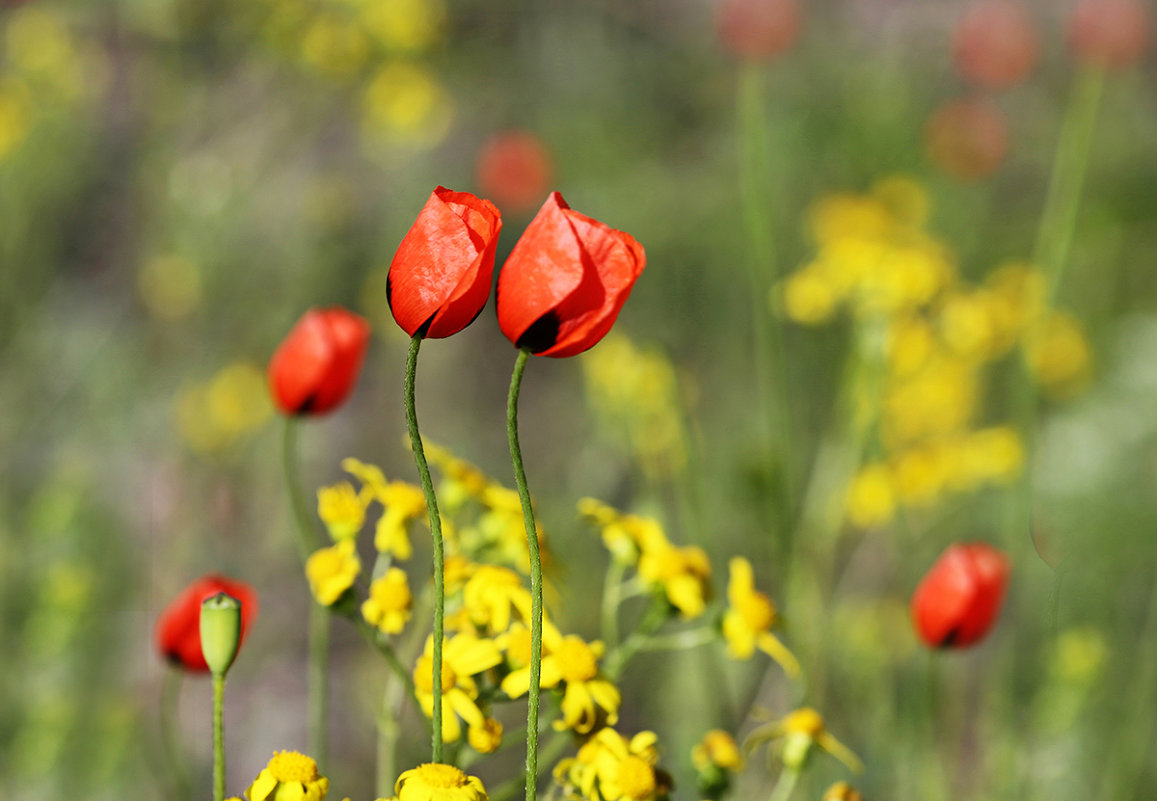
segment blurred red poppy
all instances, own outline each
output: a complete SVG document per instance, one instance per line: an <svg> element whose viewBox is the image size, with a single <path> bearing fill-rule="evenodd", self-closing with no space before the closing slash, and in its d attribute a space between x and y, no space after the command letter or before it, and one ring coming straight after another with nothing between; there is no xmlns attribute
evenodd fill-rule
<svg viewBox="0 0 1157 801"><path fill-rule="evenodd" d="M955 30L953 42L953 57L958 72L966 79L981 87L1000 89L1009 87L1023 80L1031 71L1037 60L1037 38L1034 26L1023 6L1007 0L982 0L969 8Z"/></svg>
<svg viewBox="0 0 1157 801"><path fill-rule="evenodd" d="M257 613L258 605L257 596L252 587L244 582L211 573L196 580L165 608L158 620L155 633L157 647L160 653L173 664L191 672L209 672L202 652L200 634L201 603L207 598L223 592L241 602L241 629L240 636L242 643L248 628Z"/></svg>
<svg viewBox="0 0 1157 801"><path fill-rule="evenodd" d="M991 105L978 100L956 100L943 105L929 119L925 128L925 142L929 157L938 168L959 180L974 181L984 178L997 169L1007 154L1009 147L1009 134L1004 115Z"/></svg>
<svg viewBox="0 0 1157 801"><path fill-rule="evenodd" d="M723 47L734 56L751 61L761 61L771 59L791 47L797 39L801 25L801 14L798 0L722 0L717 8L716 21L719 38Z"/></svg>
<svg viewBox="0 0 1157 801"><path fill-rule="evenodd" d="M507 212L524 212L532 210L549 189L553 170L549 152L540 139L533 134L525 131L513 130L500 133L488 140L479 151L476 164L476 180L481 191Z"/></svg>
<svg viewBox="0 0 1157 801"><path fill-rule="evenodd" d="M1001 551L983 543L951 545L941 556L920 583L912 597L911 610L917 631L923 641L933 647L965 647L982 639L996 620L1004 597L1010 566L1007 558Z"/></svg>
<svg viewBox="0 0 1157 801"><path fill-rule="evenodd" d="M387 284L387 299L396 322L408 335L435 338L447 337L463 329L477 317L489 296L497 241L502 226L501 215L494 205L469 193L451 191L439 185L433 192L399 246L390 267Z"/></svg>
<svg viewBox="0 0 1157 801"><path fill-rule="evenodd" d="M370 328L365 319L340 307L320 310L312 308L301 318L275 352L268 366L268 378L275 402L284 413L291 415L317 415L327 413L343 403L352 390L358 378L368 345Z"/></svg>
<svg viewBox="0 0 1157 801"><path fill-rule="evenodd" d="M1149 45L1150 25L1149 12L1140 0L1083 0L1074 7L1068 23L1068 38L1070 47L1079 59L1110 69L1126 68L1138 62Z"/></svg>
<svg viewBox="0 0 1157 801"><path fill-rule="evenodd" d="M496 304L500 328L512 343L537 355L561 357L576 355L593 346L610 330L645 264L645 251L633 237L570 209L558 192L553 192L520 238L503 267L498 280Z"/></svg>

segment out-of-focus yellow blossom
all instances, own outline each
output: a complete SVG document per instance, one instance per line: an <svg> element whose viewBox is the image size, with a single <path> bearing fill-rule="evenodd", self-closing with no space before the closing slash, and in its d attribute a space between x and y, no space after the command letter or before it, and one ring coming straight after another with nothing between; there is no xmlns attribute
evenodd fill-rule
<svg viewBox="0 0 1157 801"><path fill-rule="evenodd" d="M361 609L363 617L369 624L388 634L397 634L401 632L411 616L412 598L406 574L400 568L392 567L384 575L371 583L367 600L363 602Z"/></svg>
<svg viewBox="0 0 1157 801"><path fill-rule="evenodd" d="M999 353L1011 348L1031 323L1043 313L1046 301L1047 281L1043 273L1028 264L1012 262L1001 265L988 276L984 284L990 295L990 312L994 331L995 345Z"/></svg>
<svg viewBox="0 0 1157 801"><path fill-rule="evenodd" d="M804 268L788 276L783 283L782 299L784 310L790 320L806 325L815 325L828 321L833 315L840 298L835 287L821 269ZM773 294L773 308L777 298Z"/></svg>
<svg viewBox="0 0 1157 801"><path fill-rule="evenodd" d="M363 4L362 19L366 29L388 48L395 51L416 52L424 50L436 43L442 35L446 14L443 0L358 0Z"/></svg>
<svg viewBox="0 0 1157 801"><path fill-rule="evenodd" d="M334 545L317 550L307 560L305 570L313 594L318 603L324 606L329 606L335 603L353 584L360 572L361 564L355 550L355 542L349 538Z"/></svg>
<svg viewBox="0 0 1157 801"><path fill-rule="evenodd" d="M493 640L480 638L468 632L462 632L444 642L441 681L442 703L443 739L447 742L457 741L461 736L459 717L470 727L485 727L486 716L477 704L478 686L472 677L496 666L502 662L502 654ZM432 717L434 700L433 669L433 636L427 638L425 649L417 661L413 674L416 695L426 717Z"/></svg>
<svg viewBox="0 0 1157 801"><path fill-rule="evenodd" d="M329 780L324 776L320 775L316 762L311 758L294 751L281 751L275 753L269 762L246 791L246 798L250 801L324 801L328 790Z"/></svg>
<svg viewBox="0 0 1157 801"><path fill-rule="evenodd" d="M924 318L916 316L902 316L893 319L887 330L886 346L889 370L893 376L901 378L914 374L927 364L937 345L935 334L932 328Z"/></svg>
<svg viewBox="0 0 1157 801"><path fill-rule="evenodd" d="M641 553L668 547L669 543L661 525L654 519L623 513L593 498L584 498L579 501L577 507L581 515L600 529L605 546L617 560L630 564L636 563Z"/></svg>
<svg viewBox="0 0 1157 801"><path fill-rule="evenodd" d="M1089 686L1099 677L1108 655L1108 648L1103 634L1093 627L1076 627L1064 631L1057 637L1055 660L1051 667L1053 672L1061 681L1074 685Z"/></svg>
<svg viewBox="0 0 1157 801"><path fill-rule="evenodd" d="M844 781L840 781L833 784L826 790L821 801L863 801L863 797L861 793L848 783Z"/></svg>
<svg viewBox="0 0 1157 801"><path fill-rule="evenodd" d="M360 491L363 504L368 504L370 500L380 499L385 493L388 482L380 468L374 465L366 463L352 457L347 457L341 461L342 469L358 480L363 485Z"/></svg>
<svg viewBox="0 0 1157 801"><path fill-rule="evenodd" d="M417 63L395 62L380 69L369 82L363 98L363 130L370 140L384 143L433 147L443 139L449 130L453 109L450 97L429 70Z"/></svg>
<svg viewBox="0 0 1157 801"><path fill-rule="evenodd" d="M557 630L544 627L543 636L544 656L541 664L540 687L551 688L563 684L562 718L553 724L557 730L571 729L581 734L589 733L599 724L614 725L618 719L618 709L621 702L620 694L614 684L601 676L597 662L603 656L604 646L598 641L587 643L575 635L560 636ZM513 699L529 692L530 668L528 664L511 672L502 682L502 690Z"/></svg>
<svg viewBox="0 0 1157 801"><path fill-rule="evenodd" d="M910 177L902 175L892 175L879 180L872 186L872 197L884 207L892 220L899 226L906 226L917 230L923 227L929 216L931 205L926 191L923 186Z"/></svg>
<svg viewBox="0 0 1157 801"><path fill-rule="evenodd" d="M893 519L896 507L896 493L890 472L883 465L870 464L861 468L852 481L847 494L847 514L851 523L860 528L870 528L887 524Z"/></svg>
<svg viewBox="0 0 1157 801"><path fill-rule="evenodd" d="M696 769L701 772L709 770L714 767L733 772L741 771L744 766L744 759L741 751L734 739L727 731L715 729L707 732L701 741L692 748L691 753L692 762Z"/></svg>
<svg viewBox="0 0 1157 801"><path fill-rule="evenodd" d="M683 618L695 618L703 613L709 591L710 563L706 554L702 549L694 546L681 547L665 544L642 551L638 565L639 576L650 585L662 588L668 601L677 609Z"/></svg>
<svg viewBox="0 0 1157 801"><path fill-rule="evenodd" d="M335 541L355 537L365 522L366 506L361 497L352 484L344 481L334 485L318 488L318 515Z"/></svg>
<svg viewBox="0 0 1157 801"><path fill-rule="evenodd" d="M335 14L321 13L314 18L307 27L302 37L301 52L304 61L322 73L337 78L346 78L356 75L365 64L370 52L370 42L365 32L354 21Z"/></svg>
<svg viewBox="0 0 1157 801"><path fill-rule="evenodd" d="M575 757L562 760L554 770L554 778L569 794L596 801L649 801L666 796L672 787L666 774L656 769L658 760L657 737L653 732L643 731L628 740L612 728L602 728L582 746Z"/></svg>
<svg viewBox="0 0 1157 801"><path fill-rule="evenodd" d="M27 89L19 82L10 79L0 80L0 160L7 156L27 135L30 125L30 107Z"/></svg>
<svg viewBox="0 0 1157 801"><path fill-rule="evenodd" d="M945 297L939 311L940 334L944 342L951 351L965 360L983 360L992 358L996 352L997 341L990 293L981 290L974 292L955 292Z"/></svg>
<svg viewBox="0 0 1157 801"><path fill-rule="evenodd" d="M753 731L746 742L749 749L762 742L783 738L782 761L789 767L800 768L807 758L813 745L817 745L842 762L855 773L863 772L863 764L855 754L827 731L823 718L813 708L803 707L792 712L781 720L760 727Z"/></svg>
<svg viewBox="0 0 1157 801"><path fill-rule="evenodd" d="M468 728L467 735L467 740L470 746L476 751L483 754L493 753L501 746L503 731L502 725L498 720L491 718L486 718L481 726Z"/></svg>
<svg viewBox="0 0 1157 801"><path fill-rule="evenodd" d="M964 489L971 489L984 483L1008 484L1019 476L1024 464L1024 446L1020 436L1012 427L998 426L970 432L959 439L956 449L957 458L952 461L952 470L949 480L954 486Z"/></svg>
<svg viewBox="0 0 1157 801"><path fill-rule="evenodd" d="M375 548L379 553L392 554L399 560L408 560L413 553L408 531L409 523L415 520L426 519L427 512L425 496L421 488L402 481L392 481L381 488L377 499L383 506L383 512L378 521L375 532Z"/></svg>
<svg viewBox="0 0 1157 801"><path fill-rule="evenodd" d="M1051 311L1026 333L1025 344L1026 358L1036 379L1047 394L1056 397L1068 397L1085 388L1091 375L1091 350L1078 320L1071 315L1060 311Z"/></svg>
<svg viewBox="0 0 1157 801"><path fill-rule="evenodd" d="M656 349L638 347L623 335L612 333L603 340L599 348L588 351L581 359L587 395L593 409L603 422L605 430L616 431L625 429L630 452L647 475L657 479L667 478L680 472L686 464L686 445L684 438L678 376L672 362Z"/></svg>
<svg viewBox="0 0 1157 801"><path fill-rule="evenodd" d="M976 408L979 389L977 373L961 360L944 356L931 359L925 367L913 375L896 382L887 390L883 405L882 433L886 443L892 448L924 437L947 434L963 427L972 417Z"/></svg>
<svg viewBox="0 0 1157 801"><path fill-rule="evenodd" d="M463 603L474 625L491 634L504 633L510 626L513 613L517 612L524 621L530 619L532 600L529 590L523 586L521 575L510 569L491 565L478 565L465 585L463 591Z"/></svg>
<svg viewBox="0 0 1157 801"><path fill-rule="evenodd" d="M809 212L810 233L818 243L822 244L844 238L883 239L891 236L895 226L895 221L887 206L877 199L843 193L828 195L815 204Z"/></svg>
<svg viewBox="0 0 1157 801"><path fill-rule="evenodd" d="M466 774L454 766L436 763L427 763L401 773L395 785L396 801L487 801L488 796L482 782L477 778Z"/></svg>
<svg viewBox="0 0 1157 801"><path fill-rule="evenodd" d="M466 461L455 456L447 449L432 443L424 443L427 457L430 463L438 467L444 477L443 483L439 493L439 497L447 496L447 508L456 508L470 499L480 500L487 487L491 482L483 471Z"/></svg>
<svg viewBox="0 0 1157 801"><path fill-rule="evenodd" d="M82 91L86 77L84 64L72 38L62 21L54 14L42 8L28 7L19 10L7 21L6 39L8 60L33 82L41 82L50 90L67 100L75 99Z"/></svg>
<svg viewBox="0 0 1157 801"><path fill-rule="evenodd" d="M949 449L937 444L922 444L907 449L892 457L890 474L897 499L906 506L925 507L933 505L939 498L953 471L953 459Z"/></svg>
<svg viewBox="0 0 1157 801"><path fill-rule="evenodd" d="M205 384L195 385L182 390L176 400L176 415L178 428L191 447L197 452L208 453L221 450L265 424L273 413L263 372L254 365L246 363L235 363L224 368Z"/></svg>
<svg viewBox="0 0 1157 801"><path fill-rule="evenodd" d="M139 270L137 285L142 302L152 315L162 320L176 320L186 318L200 306L202 296L201 274L197 266L187 259L172 255L154 257L144 262Z"/></svg>
<svg viewBox="0 0 1157 801"><path fill-rule="evenodd" d="M768 597L754 588L753 570L749 561L742 557L733 557L730 562L730 577L727 591L729 606L723 618L722 628L730 657L737 659L749 659L757 648L767 654L780 664L788 676L795 677L800 673L800 665L794 656L770 630L777 621L777 612L774 604Z"/></svg>

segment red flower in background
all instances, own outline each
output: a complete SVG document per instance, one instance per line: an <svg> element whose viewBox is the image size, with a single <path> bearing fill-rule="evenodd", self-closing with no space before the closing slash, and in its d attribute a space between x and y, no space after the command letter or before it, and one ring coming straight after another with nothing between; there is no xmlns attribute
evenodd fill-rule
<svg viewBox="0 0 1157 801"><path fill-rule="evenodd" d="M761 61L771 59L792 46L797 38L801 25L801 15L798 0L722 0L717 9L716 21L719 38L724 48L737 57L753 61Z"/></svg>
<svg viewBox="0 0 1157 801"><path fill-rule="evenodd" d="M1138 62L1148 46L1150 21L1148 10L1140 0L1081 0L1073 10L1068 23L1068 38L1070 47L1078 58L1111 69L1126 68Z"/></svg>
<svg viewBox="0 0 1157 801"><path fill-rule="evenodd" d="M596 344L611 328L646 262L643 247L629 235L570 209L558 192L553 192L524 232L502 268L497 285L497 314L502 333L519 348L525 347L538 356L566 357L581 353Z"/></svg>
<svg viewBox="0 0 1157 801"><path fill-rule="evenodd" d="M973 644L985 636L998 616L1005 592L1010 565L1004 553L984 543L951 545L941 556L920 583L912 597L911 609L916 629L924 642L933 647L963 647Z"/></svg>
<svg viewBox="0 0 1157 801"><path fill-rule="evenodd" d="M395 320L408 335L435 338L447 337L463 329L477 317L489 297L496 246L502 223L498 209L490 202L470 194L437 186L399 246L390 267L387 284L387 299Z"/></svg>
<svg viewBox="0 0 1157 801"><path fill-rule="evenodd" d="M1003 0L984 0L970 7L955 30L953 45L953 55L956 68L961 75L981 87L1000 89L1009 87L1024 79L1035 65L1037 57L1037 40L1035 28L1025 9L1020 4Z"/></svg>
<svg viewBox="0 0 1157 801"><path fill-rule="evenodd" d="M201 603L206 599L222 591L241 602L241 627L240 636L242 643L247 630L257 612L257 596L252 587L244 582L210 574L196 580L165 608L158 620L155 633L157 647L161 654L175 665L191 672L209 672L202 653L200 634Z"/></svg>
<svg viewBox="0 0 1157 801"><path fill-rule="evenodd" d="M925 143L929 157L937 167L953 177L963 181L975 181L985 177L997 169L1007 154L1009 147L1008 126L1002 113L992 106L978 100L957 100L945 104L930 117L925 128Z"/></svg>
<svg viewBox="0 0 1157 801"><path fill-rule="evenodd" d="M301 318L275 352L268 366L268 377L274 400L283 412L290 415L317 415L327 413L341 404L351 392L358 378L368 345L370 328L365 319L340 307L321 310L311 309Z"/></svg>
<svg viewBox="0 0 1157 801"><path fill-rule="evenodd" d="M476 164L476 180L483 194L492 199L499 206L509 211L522 212L531 210L548 191L553 172L550 154L542 141L530 132L514 130L500 133L488 140L479 151Z"/></svg>

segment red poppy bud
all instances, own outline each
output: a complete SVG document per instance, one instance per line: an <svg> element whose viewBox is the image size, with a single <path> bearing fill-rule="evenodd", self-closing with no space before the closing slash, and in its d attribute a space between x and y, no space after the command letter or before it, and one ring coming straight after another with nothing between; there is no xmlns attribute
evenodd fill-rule
<svg viewBox="0 0 1157 801"><path fill-rule="evenodd" d="M611 328L645 264L645 251L633 237L570 209L558 192L553 192L520 238L501 270L497 288L497 314L502 333L519 348L527 348L536 355L563 357L579 354L596 344Z"/></svg>
<svg viewBox="0 0 1157 801"><path fill-rule="evenodd" d="M1068 24L1069 45L1078 58L1112 70L1131 66L1140 60L1149 43L1149 13L1141 0L1083 0L1074 8Z"/></svg>
<svg viewBox="0 0 1157 801"><path fill-rule="evenodd" d="M485 143L478 155L476 166L476 180L483 193L504 209L522 212L529 212L547 191L551 182L552 166L550 154L540 139L528 132L515 130L498 134Z"/></svg>
<svg viewBox="0 0 1157 801"><path fill-rule="evenodd" d="M972 6L966 13L955 30L953 45L953 56L957 70L965 78L982 87L1000 89L1010 87L1025 78L1035 65L1037 54L1037 36L1031 20L1021 5L1005 0L984 0Z"/></svg>
<svg viewBox="0 0 1157 801"><path fill-rule="evenodd" d="M435 338L447 337L463 329L477 317L489 296L497 241L502 225L500 212L492 203L468 193L452 191L439 186L433 192L399 246L390 267L387 282L387 299L396 322L408 335Z"/></svg>
<svg viewBox="0 0 1157 801"><path fill-rule="evenodd" d="M719 38L724 48L737 57L752 61L763 61L773 58L792 46L797 38L801 25L801 13L797 0L722 0L718 7L716 20Z"/></svg>
<svg viewBox="0 0 1157 801"><path fill-rule="evenodd" d="M202 602L206 599L223 592L241 602L241 619L239 648L244 639L249 626L256 615L258 606L257 596L252 587L244 582L212 574L196 580L165 608L158 620L155 633L157 647L160 653L173 664L191 672L208 672L209 668L203 655L200 634L200 625Z"/></svg>
<svg viewBox="0 0 1157 801"><path fill-rule="evenodd" d="M343 403L357 381L368 345L370 327L364 318L339 307L321 310L311 309L301 318L275 352L269 364L268 377L275 402L282 411L290 415L317 415L327 413Z"/></svg>
<svg viewBox="0 0 1157 801"><path fill-rule="evenodd" d="M976 181L994 172L1008 153L1009 145L1008 126L1002 113L986 103L976 100L957 100L944 105L930 117L925 129L925 141L928 154L936 166L953 177L963 181Z"/></svg>
<svg viewBox="0 0 1157 801"><path fill-rule="evenodd" d="M1004 596L1010 565L1004 553L983 543L952 545L945 551L920 583L912 597L911 610L919 636L931 647L965 647L982 639L997 618Z"/></svg>

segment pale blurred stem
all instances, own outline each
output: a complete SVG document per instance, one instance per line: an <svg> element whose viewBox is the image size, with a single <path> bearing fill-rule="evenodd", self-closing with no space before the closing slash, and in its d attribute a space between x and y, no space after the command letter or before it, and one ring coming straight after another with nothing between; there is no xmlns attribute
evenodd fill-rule
<svg viewBox="0 0 1157 801"><path fill-rule="evenodd" d="M224 673L213 673L212 678L213 704L212 722L213 731L214 765L213 769L214 783L214 801L224 801L225 795L225 759L223 714L225 677Z"/></svg>
<svg viewBox="0 0 1157 801"><path fill-rule="evenodd" d="M387 798L393 795L394 780L398 775L396 750L400 729L398 721L403 684L395 681L387 676L377 720L376 787L376 795L381 798Z"/></svg>
<svg viewBox="0 0 1157 801"><path fill-rule="evenodd" d="M523 513L530 563L530 579L532 599L531 621L531 655L528 699L526 772L525 777L525 796L528 801L534 801L537 795L538 757L538 730L542 641L542 590L541 559L536 524L519 443L517 420L518 401L523 374L531 352L524 348L519 351L513 371L508 395L507 426L510 454Z"/></svg>
<svg viewBox="0 0 1157 801"><path fill-rule="evenodd" d="M324 765L327 748L327 709L329 633L330 623L328 610L322 607L311 597L309 617L307 723L309 752L318 763ZM300 476L297 444L299 419L286 416L283 443L283 475L296 526L299 555L304 566L312 552L321 546L302 487Z"/></svg>
<svg viewBox="0 0 1157 801"><path fill-rule="evenodd" d="M768 502L772 521L779 515L786 521L793 519L796 502L794 466L789 408L787 370L783 326L773 315L769 306L769 292L777 277L772 230L773 206L768 188L772 181L767 119L764 97L763 69L759 65L747 64L742 67L739 77L737 105L737 123L740 148L739 171L742 212L750 249L748 261L754 333L754 355L758 400L768 427L767 435L776 450L783 481L783 507L769 494Z"/></svg>
<svg viewBox="0 0 1157 801"><path fill-rule="evenodd" d="M172 781L175 798L181 801L189 801L193 796L191 780L178 738L178 712L180 691L184 674L182 670L170 667L166 669L162 684L162 693L160 709L160 721L162 745Z"/></svg>
<svg viewBox="0 0 1157 801"><path fill-rule="evenodd" d="M794 790L800 776L800 771L798 767L790 766L784 766L771 795L768 801L786 801L791 795Z"/></svg>
<svg viewBox="0 0 1157 801"><path fill-rule="evenodd" d="M327 757L328 682L330 631L330 612L314 600L310 605L309 633L308 724L307 741L310 755L321 765L325 765Z"/></svg>
<svg viewBox="0 0 1157 801"><path fill-rule="evenodd" d="M663 636L653 636L643 641L637 650L641 652L651 652L671 650L690 650L719 640L720 636L718 631L712 626L703 626L673 633Z"/></svg>
<svg viewBox="0 0 1157 801"><path fill-rule="evenodd" d="M573 739L568 732L555 732L552 738L543 749L540 756L543 766L542 774L546 773L551 765L561 756ZM525 783L525 779L513 779L498 787L495 791L488 794L489 801L507 801L516 795Z"/></svg>
<svg viewBox="0 0 1157 801"><path fill-rule="evenodd" d="M379 652L385 659L389 668L396 675L412 696L416 698L414 685L412 677L394 650L389 644L382 641L378 634L378 630L359 616L355 617L350 616L365 640Z"/></svg>
<svg viewBox="0 0 1157 801"><path fill-rule="evenodd" d="M441 684L444 623L444 545L436 497L419 430L415 402L415 383L418 355L422 339L421 335L414 335L410 344L404 386L404 400L409 434L412 450L425 496L433 545L434 614L433 623L432 685L435 689L432 720L432 762L441 763L443 757Z"/></svg>
<svg viewBox="0 0 1157 801"><path fill-rule="evenodd" d="M607 649L612 650L619 645L618 609L622 599L622 582L627 565L617 558L612 557L605 576L601 608L601 636Z"/></svg>
<svg viewBox="0 0 1157 801"><path fill-rule="evenodd" d="M605 675L613 681L617 681L630 659L641 650L668 617L668 608L665 600L656 600L651 605L636 630L630 634L620 646L607 654L603 662Z"/></svg>

